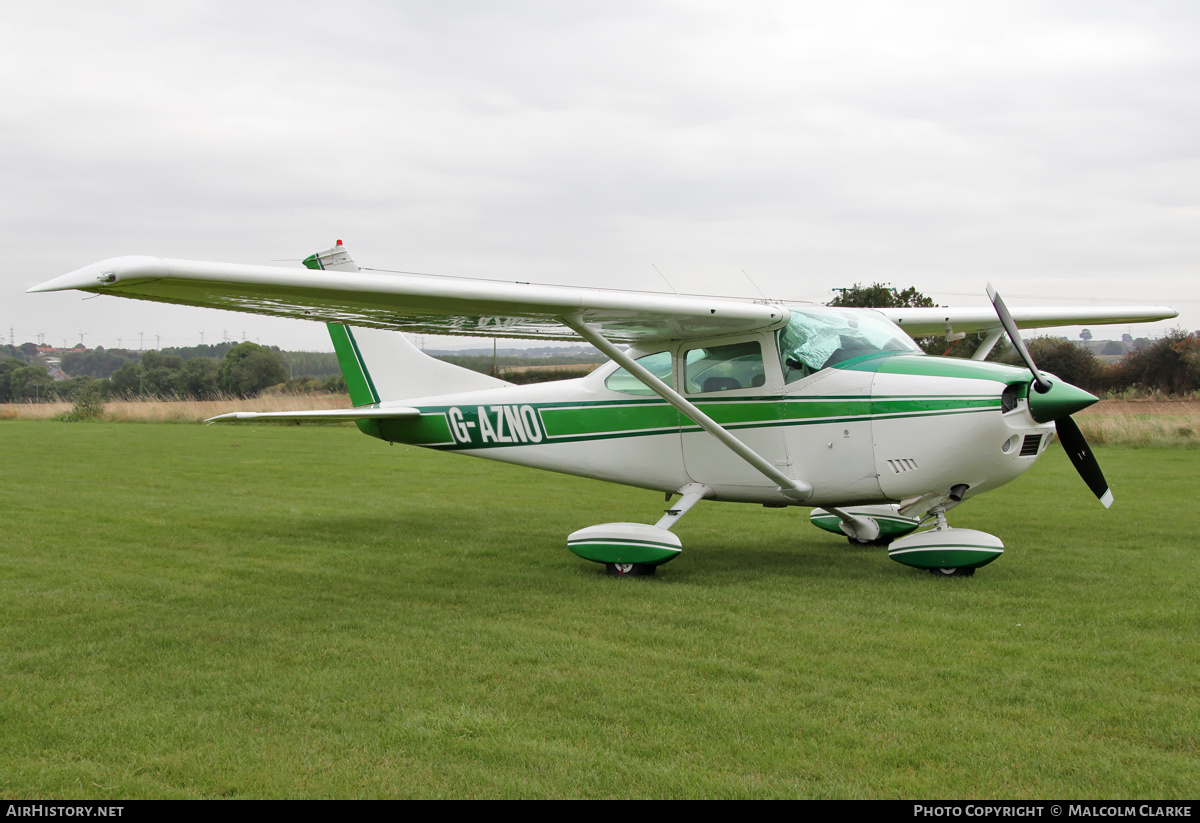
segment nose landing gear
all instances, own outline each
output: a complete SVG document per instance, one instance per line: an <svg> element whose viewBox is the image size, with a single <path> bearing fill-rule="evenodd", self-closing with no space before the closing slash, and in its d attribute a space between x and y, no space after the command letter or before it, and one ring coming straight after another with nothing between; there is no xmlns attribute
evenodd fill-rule
<svg viewBox="0 0 1200 823"><path fill-rule="evenodd" d="M894 541L889 548L889 557L905 565L921 569L927 569L936 576L953 577L968 577L973 575L976 569L995 560L1003 553L1004 547L1000 539L990 534L978 530L950 528L946 521L944 508L939 507L930 512L936 515L938 524L935 528L912 534Z"/></svg>

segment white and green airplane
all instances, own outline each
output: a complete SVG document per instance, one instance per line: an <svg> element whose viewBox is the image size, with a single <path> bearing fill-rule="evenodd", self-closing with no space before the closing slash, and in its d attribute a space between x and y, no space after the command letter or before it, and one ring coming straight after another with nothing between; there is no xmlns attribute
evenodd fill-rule
<svg viewBox="0 0 1200 823"><path fill-rule="evenodd" d="M306 269L128 256L101 261L30 289L32 293L69 290L327 322L354 409L226 414L212 420L347 420L377 438L655 490L679 498L656 524L610 523L583 528L567 537L568 549L618 575L648 575L683 549L672 527L700 500L735 501L773 507L812 506L811 522L859 544L887 545L891 559L946 576L968 576L1003 553L1002 540L983 531L948 527L945 513L958 503L1016 479L1042 455L1056 432L1080 475L1107 508L1114 498L1072 415L1098 398L1036 368L1017 329L1153 321L1177 316L1176 310L1157 306L1008 309L989 285L993 310L968 308L834 309L776 302L536 285L361 270L339 244L304 261ZM582 379L518 386L429 358L401 333L587 341L612 360ZM972 360L924 355L913 337L985 335ZM983 361L1002 334L1007 334L1027 365L1021 368Z"/></svg>

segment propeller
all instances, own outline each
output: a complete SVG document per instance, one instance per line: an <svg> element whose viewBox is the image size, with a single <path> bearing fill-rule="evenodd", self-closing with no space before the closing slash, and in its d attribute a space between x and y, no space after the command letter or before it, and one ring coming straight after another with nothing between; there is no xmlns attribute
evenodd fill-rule
<svg viewBox="0 0 1200 823"><path fill-rule="evenodd" d="M1114 498L1091 449L1078 426L1069 415L1098 401L1097 397L1064 381L1051 381L1039 370L1020 335L1018 327L997 291L988 283L987 291L1001 324L1019 355L1033 376L1029 389L1028 401L1031 414L1039 423L1054 421L1058 437L1076 470L1089 488L1106 508L1111 506Z"/></svg>

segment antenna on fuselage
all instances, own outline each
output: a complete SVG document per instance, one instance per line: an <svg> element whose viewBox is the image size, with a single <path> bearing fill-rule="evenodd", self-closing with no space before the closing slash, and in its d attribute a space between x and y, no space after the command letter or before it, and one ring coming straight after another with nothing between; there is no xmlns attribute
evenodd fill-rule
<svg viewBox="0 0 1200 823"><path fill-rule="evenodd" d="M678 290L675 288L656 265L652 263L651 265L660 276L667 284L670 289L678 296L679 294Z"/></svg>
<svg viewBox="0 0 1200 823"><path fill-rule="evenodd" d="M766 296L753 280L748 273L744 268L740 269L747 279L763 299L765 300L769 299Z"/></svg>

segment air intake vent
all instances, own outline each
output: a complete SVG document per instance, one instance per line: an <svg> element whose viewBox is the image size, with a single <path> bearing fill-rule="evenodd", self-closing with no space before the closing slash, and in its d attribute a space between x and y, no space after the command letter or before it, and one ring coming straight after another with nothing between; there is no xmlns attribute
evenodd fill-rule
<svg viewBox="0 0 1200 823"><path fill-rule="evenodd" d="M1036 456L1038 453L1042 437L1041 433L1036 435L1025 435L1020 452L1020 456Z"/></svg>
<svg viewBox="0 0 1200 823"><path fill-rule="evenodd" d="M895 474L916 470L919 467L914 459L895 459L886 461Z"/></svg>
<svg viewBox="0 0 1200 823"><path fill-rule="evenodd" d="M1006 387L1002 394L1001 403L1002 413L1007 413L1016 409L1018 404L1019 397L1023 386L1019 384L1014 384Z"/></svg>

